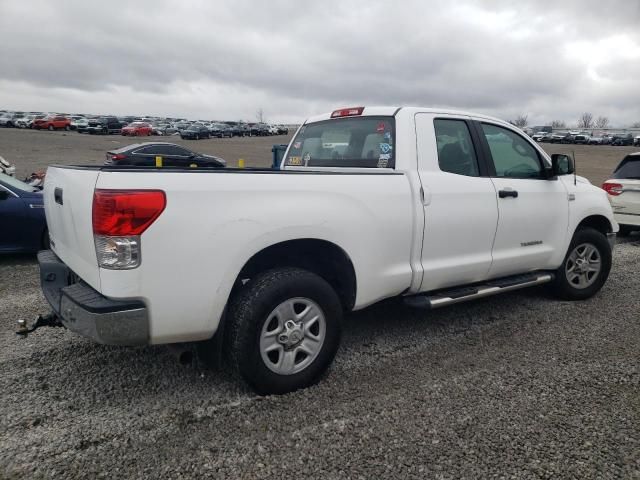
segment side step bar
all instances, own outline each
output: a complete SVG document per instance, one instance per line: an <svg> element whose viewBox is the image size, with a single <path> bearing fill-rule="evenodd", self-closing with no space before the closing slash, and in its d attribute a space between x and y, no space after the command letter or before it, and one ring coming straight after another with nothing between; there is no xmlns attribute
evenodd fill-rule
<svg viewBox="0 0 640 480"><path fill-rule="evenodd" d="M411 307L426 309L432 309L490 296L523 288L544 284L552 281L555 276L551 273L546 272L542 273L533 273L506 277L489 281L485 283L445 290L436 291L423 294L404 297L405 304Z"/></svg>

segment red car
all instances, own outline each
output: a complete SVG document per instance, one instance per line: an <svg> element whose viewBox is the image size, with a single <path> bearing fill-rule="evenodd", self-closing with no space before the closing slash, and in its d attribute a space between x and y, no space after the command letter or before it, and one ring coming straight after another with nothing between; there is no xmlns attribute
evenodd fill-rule
<svg viewBox="0 0 640 480"><path fill-rule="evenodd" d="M36 119L33 121L32 128L39 130L40 129L47 129L51 131L58 129L70 130L71 126L71 120L66 117L57 115L55 116L48 116L44 118L40 119Z"/></svg>
<svg viewBox="0 0 640 480"><path fill-rule="evenodd" d="M152 127L150 124L143 122L134 122L122 128L121 133L124 136L148 136L152 135Z"/></svg>

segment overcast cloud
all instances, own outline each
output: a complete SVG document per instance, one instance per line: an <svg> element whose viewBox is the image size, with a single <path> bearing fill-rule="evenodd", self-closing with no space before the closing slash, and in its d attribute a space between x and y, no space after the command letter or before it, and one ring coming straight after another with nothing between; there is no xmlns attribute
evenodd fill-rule
<svg viewBox="0 0 640 480"><path fill-rule="evenodd" d="M293 123L313 114L351 105L400 105L445 106L488 113L506 119L528 113L530 123L546 123L557 118L573 125L582 111L609 117L614 125L625 126L640 119L640 4L639 0L601 1L373 1L196 1L48 1L0 0L0 108L7 109L174 116L209 119L255 120L256 109L262 108L268 121Z"/></svg>

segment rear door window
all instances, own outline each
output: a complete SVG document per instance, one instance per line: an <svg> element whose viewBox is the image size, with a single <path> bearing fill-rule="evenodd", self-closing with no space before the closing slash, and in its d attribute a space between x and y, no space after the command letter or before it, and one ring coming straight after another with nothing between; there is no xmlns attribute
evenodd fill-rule
<svg viewBox="0 0 640 480"><path fill-rule="evenodd" d="M479 171L478 162L476 154L469 129L465 121L461 120L435 119L434 124L437 146L439 166L441 171L461 175L479 177Z"/></svg>
<svg viewBox="0 0 640 480"><path fill-rule="evenodd" d="M358 117L340 118L303 125L291 144L289 151L284 161L284 166L337 167L394 168L395 162L395 118L388 116L371 116L369 117Z"/></svg>

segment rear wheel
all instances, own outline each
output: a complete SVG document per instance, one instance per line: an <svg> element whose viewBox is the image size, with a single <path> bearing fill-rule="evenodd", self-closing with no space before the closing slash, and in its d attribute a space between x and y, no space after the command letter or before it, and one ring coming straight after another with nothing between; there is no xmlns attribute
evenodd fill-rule
<svg viewBox="0 0 640 480"><path fill-rule="evenodd" d="M49 131L53 131L54 129L53 125L49 125L48 128Z"/></svg>
<svg viewBox="0 0 640 480"><path fill-rule="evenodd" d="M307 387L317 382L333 361L339 345L341 330L342 309L338 296L329 284L316 274L296 268L280 268L261 273L254 278L235 296L230 305L226 355L233 371L246 381L259 394L281 394Z"/></svg>
<svg viewBox="0 0 640 480"><path fill-rule="evenodd" d="M575 233L564 260L562 264L555 273L555 279L552 285L554 294L560 298L568 300L581 300L589 298L596 294L602 287L607 279L611 268L612 254L606 235L592 228L580 228Z"/></svg>
<svg viewBox="0 0 640 480"><path fill-rule="evenodd" d="M71 130L70 129L70 126L68 125L66 125L64 129L67 131Z"/></svg>

